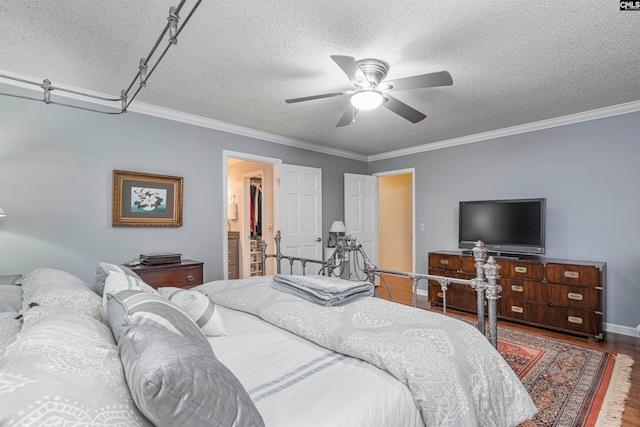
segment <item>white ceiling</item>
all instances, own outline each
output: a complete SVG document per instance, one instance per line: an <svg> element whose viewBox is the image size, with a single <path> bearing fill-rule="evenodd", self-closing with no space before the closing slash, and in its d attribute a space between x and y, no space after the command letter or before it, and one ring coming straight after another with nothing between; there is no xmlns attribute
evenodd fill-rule
<svg viewBox="0 0 640 427"><path fill-rule="evenodd" d="M618 0L559 1L555 0L503 1L278 0L204 0L136 101L367 156L530 123L640 100L640 48L640 12L620 11ZM0 71L40 81L47 77L54 85L76 87L117 97L134 79L140 59L147 55L166 23L169 7L177 5L178 0L130 1L78 0L2 0L0 4ZM453 86L393 92L395 97L427 115L426 119L414 125L384 108L358 114L355 125L335 128L349 101L346 96L286 105L285 99L353 89L351 82L329 55L348 55L358 59L374 57L390 63L389 80L447 69L454 80ZM180 15L184 20L194 1L188 0Z"/></svg>

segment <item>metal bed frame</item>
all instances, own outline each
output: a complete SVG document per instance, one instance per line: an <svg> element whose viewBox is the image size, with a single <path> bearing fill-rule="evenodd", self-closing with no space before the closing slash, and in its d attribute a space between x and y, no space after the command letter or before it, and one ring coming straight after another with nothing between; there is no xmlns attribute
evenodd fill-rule
<svg viewBox="0 0 640 427"><path fill-rule="evenodd" d="M446 292L451 283L469 286L477 291L477 328L484 336L488 330L490 343L497 349L497 304L502 288L497 282L500 267L496 262L493 256L489 256L483 242L478 241L472 251L474 257L476 269L476 278L469 280L443 276L390 270L379 268L372 263L362 248L362 244L353 236L348 234L337 241L335 249L331 256L325 261L285 255L281 254L281 234L279 230L275 235L276 254L266 254L267 243L263 240L259 242L259 248L262 254L262 274L266 275L266 263L268 258L276 258L276 274L282 274L282 260L288 260L290 267L290 274L294 274L294 263L299 262L302 270L302 275L306 274L307 264L319 265L318 274L341 277L346 279L350 279L351 269L351 260L355 261L355 272L362 271L366 276L365 280L375 285L376 278L380 278L386 287L391 301L391 289L383 274L387 274L408 277L412 282L413 306L417 305L417 288L420 280L433 280L439 283L443 296L443 313L447 315ZM487 305L488 316L485 316L485 300Z"/></svg>

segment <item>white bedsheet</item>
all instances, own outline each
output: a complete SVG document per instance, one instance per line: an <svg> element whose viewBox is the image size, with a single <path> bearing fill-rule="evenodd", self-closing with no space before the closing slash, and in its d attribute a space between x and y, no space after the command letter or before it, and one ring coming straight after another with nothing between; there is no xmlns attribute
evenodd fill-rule
<svg viewBox="0 0 640 427"><path fill-rule="evenodd" d="M333 352L261 320L253 315L233 310L217 305L215 310L220 310L228 336L208 338L216 355L239 379L249 393L263 417L267 427L336 427L340 426L363 427L387 426L392 427L423 426L421 417L407 388L390 374L366 362Z"/></svg>

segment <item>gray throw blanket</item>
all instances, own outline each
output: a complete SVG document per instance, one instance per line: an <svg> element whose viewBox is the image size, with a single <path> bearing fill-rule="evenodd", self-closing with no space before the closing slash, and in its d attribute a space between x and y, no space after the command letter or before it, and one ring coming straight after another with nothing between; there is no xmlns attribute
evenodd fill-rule
<svg viewBox="0 0 640 427"><path fill-rule="evenodd" d="M373 284L365 282L357 282L331 277L319 275L298 276L292 275L275 275L273 278L275 288L287 293L298 296L316 304L324 306L340 306L364 297L370 297L374 295L374 289Z"/></svg>
<svg viewBox="0 0 640 427"><path fill-rule="evenodd" d="M272 324L334 351L366 361L390 373L407 386L426 426L469 427L502 427L514 426L533 416L537 410L527 391L511 368L483 335L471 325L448 316L399 304L376 298L362 298L349 304L338 307L323 307L278 291L273 286L273 276L260 276L239 280L225 280L206 283L193 289L204 293L216 304L253 314Z"/></svg>

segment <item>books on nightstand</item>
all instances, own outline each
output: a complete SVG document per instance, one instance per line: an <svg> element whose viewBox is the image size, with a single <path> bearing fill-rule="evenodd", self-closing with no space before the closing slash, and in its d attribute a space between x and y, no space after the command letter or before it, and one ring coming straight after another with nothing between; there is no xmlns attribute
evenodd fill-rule
<svg viewBox="0 0 640 427"><path fill-rule="evenodd" d="M140 260L141 264L148 265L155 265L175 263L181 263L181 254L171 253L154 253L152 254L140 254Z"/></svg>

